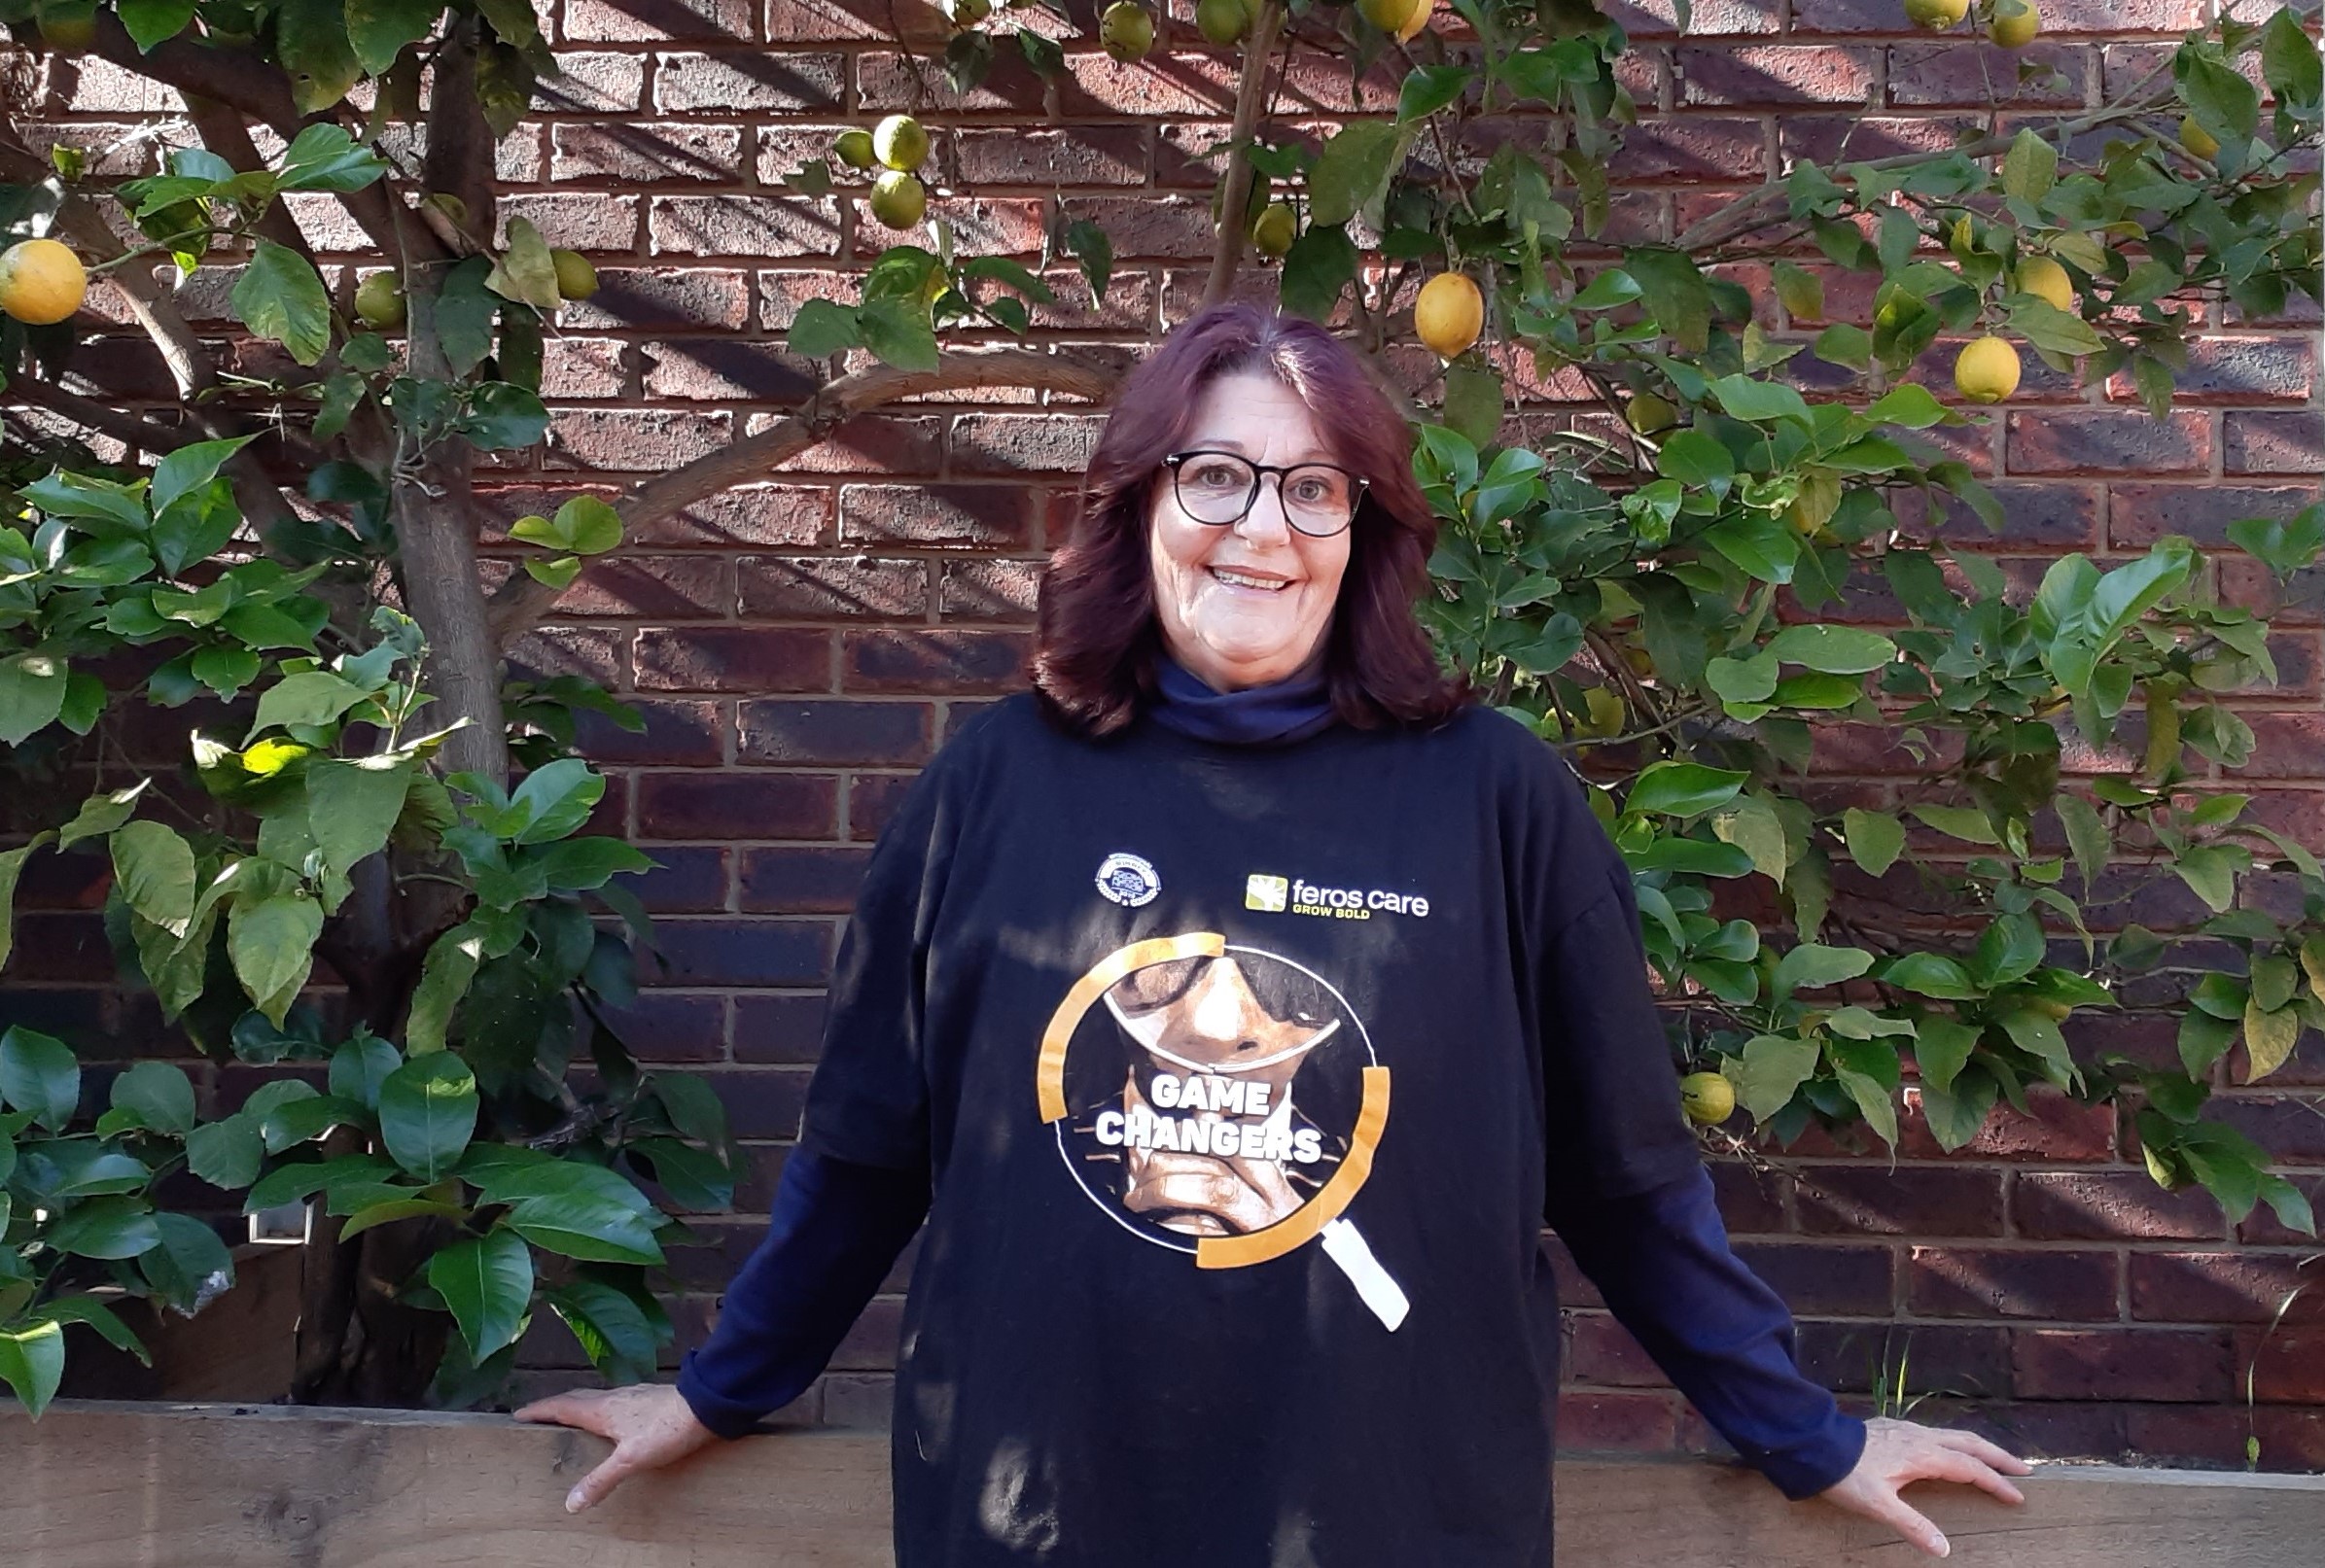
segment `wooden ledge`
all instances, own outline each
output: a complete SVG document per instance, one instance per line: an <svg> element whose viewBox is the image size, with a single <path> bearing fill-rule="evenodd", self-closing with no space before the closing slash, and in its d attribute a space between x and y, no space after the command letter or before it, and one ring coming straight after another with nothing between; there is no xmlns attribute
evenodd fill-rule
<svg viewBox="0 0 2325 1568"><path fill-rule="evenodd" d="M886 1437L805 1429L718 1446L677 1471L624 1486L608 1504L577 1517L562 1512L565 1489L607 1449L598 1439L492 1415L61 1401L37 1424L13 1408L0 1412L0 1538L13 1568L431 1568L481 1562L504 1568L890 1568ZM2012 1510L1961 1488L1922 1486L1915 1497L1954 1540L1953 1563L2014 1568L2135 1568L2213 1561L2248 1568L2315 1568L2325 1532L2325 1477L2219 1474L2053 1463L2026 1481L2027 1507ZM1885 1530L1814 1505L1790 1506L1754 1474L1677 1456L1569 1455L1560 1459L1560 1559L1600 1568L1889 1568L1924 1560Z"/></svg>

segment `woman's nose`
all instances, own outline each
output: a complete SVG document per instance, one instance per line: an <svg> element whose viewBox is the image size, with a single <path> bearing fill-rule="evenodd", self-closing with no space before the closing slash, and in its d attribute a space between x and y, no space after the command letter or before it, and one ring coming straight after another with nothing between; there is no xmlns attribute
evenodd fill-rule
<svg viewBox="0 0 2325 1568"><path fill-rule="evenodd" d="M1268 540L1288 537L1290 531L1282 497L1283 474L1261 474L1258 490L1236 531L1247 538Z"/></svg>

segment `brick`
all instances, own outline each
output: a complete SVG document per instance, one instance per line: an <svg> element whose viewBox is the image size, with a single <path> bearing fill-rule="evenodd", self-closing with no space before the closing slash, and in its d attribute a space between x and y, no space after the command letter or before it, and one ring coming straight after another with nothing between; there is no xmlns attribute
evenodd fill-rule
<svg viewBox="0 0 2325 1568"><path fill-rule="evenodd" d="M780 344L730 337L699 337L649 344L641 352L646 365L645 389L650 397L694 401L728 401L792 403L811 396L825 380L813 362L793 354Z"/></svg>
<svg viewBox="0 0 2325 1568"><path fill-rule="evenodd" d="M713 1079L729 1113L730 1128L739 1138L795 1140L805 1100L808 1075L801 1072L778 1069L724 1072Z"/></svg>
<svg viewBox="0 0 2325 1568"><path fill-rule="evenodd" d="M2309 410L2290 411L2231 410L2223 418L2223 455L2225 470L2231 474L2293 474L2312 476L2325 471L2325 412Z"/></svg>
<svg viewBox="0 0 2325 1568"><path fill-rule="evenodd" d="M893 1376L852 1374L830 1374L821 1380L823 1402L821 1421L824 1426L841 1430L886 1432L893 1429L897 1389Z"/></svg>
<svg viewBox="0 0 2325 1568"><path fill-rule="evenodd" d="M713 54L672 53L659 56L654 85L654 108L664 114L715 113L724 115L751 113L789 113L838 108L845 92L845 57L837 53L731 52Z"/></svg>
<svg viewBox="0 0 2325 1568"><path fill-rule="evenodd" d="M793 471L830 473L934 473L941 455L939 420L926 416L863 415L845 422L828 434L824 441L795 457L790 466Z"/></svg>
<svg viewBox="0 0 2325 1568"><path fill-rule="evenodd" d="M639 617L656 619L691 619L723 617L731 604L733 591L724 562L715 559L619 554L591 561L560 602L560 613L579 618Z"/></svg>
<svg viewBox="0 0 2325 1568"><path fill-rule="evenodd" d="M1627 130L1608 169L1613 179L1629 183L1755 183L1767 177L1766 132L1758 120L1694 117L1646 119Z"/></svg>
<svg viewBox="0 0 2325 1568"><path fill-rule="evenodd" d="M2236 1368L2228 1334L2220 1330L2036 1329L2014 1330L2012 1347L2015 1389L2021 1398L2131 1400L2182 1403L2224 1400L2236 1385Z"/></svg>
<svg viewBox="0 0 2325 1568"><path fill-rule="evenodd" d="M845 544L971 545L999 547L1022 546L1031 541L1032 501L1021 485L848 485L839 494L839 539Z"/></svg>
<svg viewBox="0 0 2325 1568"><path fill-rule="evenodd" d="M652 773L637 780L639 837L650 840L808 839L830 837L835 827L836 784L829 777L760 773L739 774Z"/></svg>
<svg viewBox="0 0 2325 1568"><path fill-rule="evenodd" d="M2010 1318L2101 1321L2117 1318L2121 1262L2113 1252L1919 1246L1910 1249L1907 1266L1907 1306L1913 1313L1939 1317Z"/></svg>
<svg viewBox="0 0 2325 1568"><path fill-rule="evenodd" d="M1045 192L1055 187L1142 185L1149 162L1148 128L1141 126L1079 126L1060 128L956 129L951 136L961 179L971 187L1019 185Z"/></svg>
<svg viewBox="0 0 2325 1568"><path fill-rule="evenodd" d="M738 181L743 173L741 127L684 122L557 123L551 127L552 174L558 182L608 181L627 186Z"/></svg>
<svg viewBox="0 0 2325 1568"><path fill-rule="evenodd" d="M843 633L843 688L851 691L935 692L990 692L1015 689L1022 683L1021 673L1030 641L1021 634L996 631L912 631Z"/></svg>
<svg viewBox="0 0 2325 1568"><path fill-rule="evenodd" d="M1569 1313L1566 1319L1567 1339L1565 1361L1567 1376L1574 1382L1620 1387L1668 1387L1668 1381L1638 1342L1608 1314L1602 1312Z"/></svg>
<svg viewBox="0 0 2325 1568"><path fill-rule="evenodd" d="M2174 373L2174 404L2237 403L2308 401L2317 380L2316 352L2307 338L2237 335L2201 338L2191 345L2189 366ZM2137 391L2128 371L2109 380L2108 395L2117 401L2137 401Z"/></svg>
<svg viewBox="0 0 2325 1568"><path fill-rule="evenodd" d="M860 842L874 841L901 804L912 783L912 776L858 774L849 780L848 812L849 838Z"/></svg>
<svg viewBox="0 0 2325 1568"><path fill-rule="evenodd" d="M824 689L829 685L831 655L828 634L819 631L744 627L691 627L682 631L650 629L640 632L635 649L636 680L641 689L734 692L803 691Z"/></svg>
<svg viewBox="0 0 2325 1568"><path fill-rule="evenodd" d="M654 197L649 220L650 244L653 255L755 258L829 256L836 253L841 239L838 204L830 198L783 196L757 193Z"/></svg>
<svg viewBox="0 0 2325 1568"><path fill-rule="evenodd" d="M633 542L667 547L804 547L826 542L833 529L836 509L834 492L822 487L764 484L740 486L698 501L634 530Z"/></svg>
<svg viewBox="0 0 2325 1568"><path fill-rule="evenodd" d="M550 453L582 468L600 471L663 471L726 447L733 439L733 416L724 412L662 409L568 409L553 410L547 438Z"/></svg>
<svg viewBox="0 0 2325 1568"><path fill-rule="evenodd" d="M2254 754L2238 773L2239 781L2281 778L2313 778L2325 773L2325 714L2253 714L2247 717L2255 735ZM2306 1140L2307 1146L2325 1149L2325 1135Z"/></svg>
<svg viewBox="0 0 2325 1568"><path fill-rule="evenodd" d="M558 52L559 76L542 78L536 85L534 106L538 112L552 114L633 114L642 109L646 59L639 54L567 50Z"/></svg>
<svg viewBox="0 0 2325 1568"><path fill-rule="evenodd" d="M184 97L174 88L94 54L48 53L40 107L42 112L80 115L183 115L188 111Z"/></svg>
<svg viewBox="0 0 2325 1568"><path fill-rule="evenodd" d="M1835 1245L1794 1242L1768 1243L1738 1240L1735 1250L1760 1278L1777 1290L1797 1316L1828 1314L1878 1315L1888 1313L1892 1305L1892 1256L1889 1247L1877 1245Z"/></svg>
<svg viewBox="0 0 2325 1568"><path fill-rule="evenodd" d="M921 561L831 557L744 557L737 562L742 613L787 618L846 621L872 618L921 617L927 610L929 567Z"/></svg>
<svg viewBox="0 0 2325 1568"><path fill-rule="evenodd" d="M953 422L949 441L955 472L1009 474L1028 472L1080 473L1086 468L1105 422L1098 416L1009 414L962 415Z"/></svg>
<svg viewBox="0 0 2325 1568"><path fill-rule="evenodd" d="M768 331L787 332L800 306L809 299L824 299L852 304L859 286L853 275L826 270L760 270L757 274L759 326Z"/></svg>
<svg viewBox="0 0 2325 1568"><path fill-rule="evenodd" d="M669 0L645 9L631 0L566 0L561 36L567 40L584 42L657 42L670 40L751 41L756 37L756 0Z"/></svg>
<svg viewBox="0 0 2325 1568"><path fill-rule="evenodd" d="M1069 219L1088 219L1106 229L1118 257L1129 259L1149 258L1189 261L1210 257L1215 244L1208 202L1181 195L1160 196L1143 195L1119 197L1077 196L1065 203Z"/></svg>
<svg viewBox="0 0 2325 1568"><path fill-rule="evenodd" d="M2109 1105L2083 1105L2054 1091L2039 1090L2029 1096L2029 1111L2024 1114L2004 1104L1991 1114L1976 1137L1959 1152L1963 1157L2046 1162L2100 1162L2114 1155L2115 1113ZM1930 1133L1917 1097L1912 1098L1900 1147L1910 1157L1936 1158L1945 1154Z"/></svg>
<svg viewBox="0 0 2325 1568"><path fill-rule="evenodd" d="M952 226L961 253L1032 256L1042 248L1045 228L1043 201L1037 199L989 198L959 193L933 196L924 220L905 230L891 229L871 215L867 194L855 198L855 255L865 261L872 260L892 245L909 243L932 249L936 244L934 223L940 218Z"/></svg>
<svg viewBox="0 0 2325 1568"><path fill-rule="evenodd" d="M2325 1404L2325 1327L2281 1328L2261 1338L2252 1353L2253 1393L2256 1399L2267 1402L2310 1405Z"/></svg>
<svg viewBox="0 0 2325 1568"><path fill-rule="evenodd" d="M2297 1255L2241 1251L2210 1252L2133 1253L2130 1259L2131 1315L2139 1320L2202 1323L2269 1323L2279 1319L2295 1323L2325 1323L2325 1255L2308 1260Z"/></svg>
<svg viewBox="0 0 2325 1568"><path fill-rule="evenodd" d="M558 336L545 341L540 394L551 400L611 399L623 396L628 389L627 347L616 339Z"/></svg>
<svg viewBox="0 0 2325 1568"><path fill-rule="evenodd" d="M631 698L627 703L645 721L645 729L633 733L597 714L582 714L578 720L577 742L585 755L601 764L715 767L726 760L725 716L718 704Z"/></svg>
<svg viewBox="0 0 2325 1568"><path fill-rule="evenodd" d="M1677 1408L1674 1396L1640 1393L1568 1392L1559 1398L1557 1419L1558 1447L1565 1451L1666 1451L1673 1446L1677 1432Z"/></svg>
<svg viewBox="0 0 2325 1568"><path fill-rule="evenodd" d="M827 1003L824 994L783 994L757 993L734 998L733 1050L737 1062L809 1063L819 1057Z"/></svg>
<svg viewBox="0 0 2325 1568"><path fill-rule="evenodd" d="M790 702L758 701L738 706L738 758L742 761L789 766L815 765L910 766L926 762L931 752L932 710L920 703L835 701Z"/></svg>
<svg viewBox="0 0 2325 1568"><path fill-rule="evenodd" d="M1786 1203L1789 1181L1780 1170L1734 1160L1711 1160L1708 1165L1725 1228L1733 1235L1784 1234L1792 1228Z"/></svg>
<svg viewBox="0 0 2325 1568"><path fill-rule="evenodd" d="M2018 52L1952 37L1941 42L1897 45L1888 50L1888 101L1896 107L1980 109L1991 102L2008 107L2080 108L2085 102L2085 50L2078 46L2040 42ZM2033 70L2022 81L2021 65Z"/></svg>
<svg viewBox="0 0 2325 1568"><path fill-rule="evenodd" d="M744 273L732 270L656 268L601 270L599 291L589 300L566 304L560 313L560 324L569 331L678 329L695 332L742 329L749 321L749 290Z"/></svg>
<svg viewBox="0 0 2325 1568"><path fill-rule="evenodd" d="M1798 1325L1797 1359L1805 1376L1843 1394L1867 1394L1877 1389L1894 1389L1901 1369L1909 1393L1991 1397L2008 1394L2013 1384L2008 1332L1998 1327L1887 1322L1850 1323L1809 1320Z"/></svg>
<svg viewBox="0 0 2325 1568"><path fill-rule="evenodd" d="M656 921L657 947L668 964L652 983L675 987L713 986L798 986L823 984L828 976L834 928L828 920L733 919L676 917Z"/></svg>
<svg viewBox="0 0 2325 1568"><path fill-rule="evenodd" d="M2220 547L2228 543L2227 527L2231 522L2249 517L2286 517L2320 499L2318 486L2237 486L2208 483L2186 485L2119 483L2111 487L2109 536L2116 548L2143 549L2166 534L2185 534L2202 545Z"/></svg>
<svg viewBox="0 0 2325 1568"><path fill-rule="evenodd" d="M867 1371L893 1368L901 1337L902 1303L894 1298L873 1298L834 1353L831 1365L839 1371Z"/></svg>
<svg viewBox="0 0 2325 1568"><path fill-rule="evenodd" d="M1974 548L2031 548L2049 551L2088 550L2097 546L2102 491L2096 485L2004 480L1990 486L2005 514L1999 532L1990 531L1965 504L1943 492L1931 492L1925 508L1934 508L1937 527L1929 529L1929 513L1909 491L1896 494L1894 508L1909 528L1923 531L1955 546ZM1920 518L1908 519L1908 512L1922 511Z"/></svg>
<svg viewBox="0 0 2325 1568"><path fill-rule="evenodd" d="M1795 1184L1802 1231L1814 1235L1854 1234L1979 1237L2001 1235L2002 1198L1998 1171L1920 1166L1887 1170L1879 1167L1815 1166L1797 1170Z"/></svg>
<svg viewBox="0 0 2325 1568"><path fill-rule="evenodd" d="M940 569L937 613L946 620L1025 621L1033 619L1041 566L1034 561L997 560L945 562Z"/></svg>
<svg viewBox="0 0 2325 1568"><path fill-rule="evenodd" d="M1709 0L1692 7L1686 36L1691 37L1775 34L1781 27L1781 7L1778 0ZM1633 39L1674 37L1680 32L1674 0L1607 0L1601 10Z"/></svg>
<svg viewBox="0 0 2325 1568"><path fill-rule="evenodd" d="M681 848L662 847L652 854L657 866L631 879L627 884L652 913L707 913L726 908L730 867L729 852L718 847Z"/></svg>
<svg viewBox="0 0 2325 1568"><path fill-rule="evenodd" d="M1715 107L1812 104L1865 105L1872 96L1880 66L1879 51L1829 46L1749 45L1714 48L1682 47L1673 52L1674 70L1681 86L1681 102L1691 106Z"/></svg>
<svg viewBox="0 0 2325 1568"><path fill-rule="evenodd" d="M2209 419L2200 412L2175 412L2160 422L2140 411L2109 409L2062 409L2010 413L2007 426L2008 463L2015 473L2202 473L2209 463L2212 441Z"/></svg>
<svg viewBox="0 0 2325 1568"><path fill-rule="evenodd" d="M2040 1240L2157 1239L2218 1239L2224 1223L2215 1201L2198 1188L2166 1193L2142 1171L2020 1171L2013 1180L2010 1202L2017 1235Z"/></svg>
<svg viewBox="0 0 2325 1568"><path fill-rule="evenodd" d="M793 914L847 914L854 908L870 852L861 848L820 846L795 848L753 849L745 852L741 869L740 907L746 911Z"/></svg>
<svg viewBox="0 0 2325 1568"><path fill-rule="evenodd" d="M648 990L625 1007L599 1005L613 1030L639 1060L649 1063L711 1063L725 1059L725 1004L723 998L712 995L666 993Z"/></svg>

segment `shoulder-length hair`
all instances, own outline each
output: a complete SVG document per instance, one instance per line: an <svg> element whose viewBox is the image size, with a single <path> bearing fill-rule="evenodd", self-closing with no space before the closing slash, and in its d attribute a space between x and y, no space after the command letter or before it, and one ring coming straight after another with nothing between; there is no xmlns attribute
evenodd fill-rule
<svg viewBox="0 0 2325 1568"><path fill-rule="evenodd" d="M1273 375L1306 403L1335 463L1369 482L1352 527L1350 556L1327 633L1323 671L1336 714L1352 726L1427 725L1443 720L1466 700L1466 685L1442 671L1415 612L1436 534L1435 520L1411 470L1412 435L1405 419L1370 377L1356 351L1311 321L1235 302L1208 309L1179 327L1124 381L1088 467L1069 540L1053 554L1039 580L1032 676L1052 714L1087 735L1109 735L1130 722L1143 696L1152 692L1162 645L1153 599L1149 551L1151 505L1163 458L1180 448L1204 389L1220 377L1254 369Z"/></svg>

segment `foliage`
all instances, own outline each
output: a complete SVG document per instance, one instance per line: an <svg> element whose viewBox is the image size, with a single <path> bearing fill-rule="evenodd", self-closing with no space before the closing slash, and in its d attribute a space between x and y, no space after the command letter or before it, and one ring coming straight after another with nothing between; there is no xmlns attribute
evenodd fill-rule
<svg viewBox="0 0 2325 1568"><path fill-rule="evenodd" d="M2231 1070L2263 1080L2325 1016L2325 875L2211 777L2253 752L2236 699L2272 678L2266 620L2222 594L2218 552L2167 538L2132 561L2060 560L2039 584L2015 584L1959 537L2004 513L1960 453L1975 427L1931 392L1947 342L1986 333L2026 346L2054 375L2125 382L2163 415L2202 307L2269 318L2315 284L2319 55L2293 11L2190 33L2165 68L2094 111L1900 158L1806 160L1661 244L1610 245L1608 169L1636 114L1615 70L1629 40L1584 0L1467 0L1401 43L1340 4L1261 0L1244 19L1236 125L1219 146L1212 299L1232 290L1255 216L1290 211L1296 232L1274 276L1285 308L1340 323L1393 375L1424 276L1460 270L1483 288L1487 332L1420 389L1416 470L1442 523L1430 629L1497 704L1576 758L1637 880L1650 955L1683 1016L1690 1062L1728 1073L1764 1132L1900 1135L1903 1104L1954 1148L2034 1086L2133 1102L2150 1169L2307 1228L2303 1201L2209 1099ZM0 854L0 894L36 855L101 844L113 866L107 923L125 969L210 1059L297 1068L228 1115L205 1117L183 1071L149 1062L112 1078L103 1110L69 1047L19 1027L0 1046L0 1376L36 1409L57 1385L67 1323L126 1335L105 1304L125 1291L193 1310L223 1273L215 1235L155 1195L185 1171L257 1207L308 1202L345 1291L385 1278L407 1321L454 1326L447 1355L411 1334L440 1401L485 1397L545 1304L612 1376L643 1374L669 1328L646 1284L690 1210L727 1202L735 1167L715 1098L696 1079L637 1069L612 1027L646 923L618 879L646 864L633 847L582 831L604 783L575 751L580 713L636 722L587 682L505 677L500 657L597 556L670 509L763 471L875 398L1082 374L1070 354L993 355L1055 302L1039 265L1069 258L1103 300L1115 252L1105 226L1065 203L1036 263L959 252L941 181L925 232L883 252L851 298L801 307L788 345L835 368L793 433L753 436L612 500L581 497L505 531L528 554L496 585L477 570L476 456L543 441L542 340L564 303L552 237L494 209L491 152L554 66L530 7L490 0L357 8L305 0L0 0L0 20L183 93L199 142L126 182L0 140L0 224L71 240L170 364L188 423L164 426L61 389L77 331L0 323L8 393L131 455L110 467L79 445L0 448L15 500L0 537L0 742L60 806L30 842ZM1398 87L1321 139L1273 116L1268 74L1305 51ZM300 1398L421 1395L344 1313L302 1328ZM1092 61L1007 13L962 5L940 69L965 92L1009 49L1053 80ZM163 272L237 261L230 312L280 356L222 366L179 315ZM2069 1042L2075 1014L2133 1002L2179 1013L2178 1062L2130 1061ZM2325 511L2236 524L2232 551L2288 583L2325 549ZM369 234L376 257L327 277L283 202L289 192ZM145 705L185 712L191 749L172 772L137 768L121 737ZM1546 389L1597 398L1600 417L1507 441L1509 402ZM1817 777L1877 750L1914 764L1892 792L1824 788ZM790 190L861 199L861 154L798 169ZM2202 911L2159 935L2124 918L2164 887ZM2221 943L2243 962L2186 984L2184 940ZM1484 131L1513 110L1550 129L1545 157ZM344 983L344 1000L301 1001L317 957ZM1840 285L1871 300L1860 321L1825 306ZM357 272L393 275L358 314Z"/></svg>

